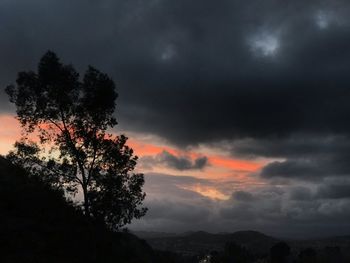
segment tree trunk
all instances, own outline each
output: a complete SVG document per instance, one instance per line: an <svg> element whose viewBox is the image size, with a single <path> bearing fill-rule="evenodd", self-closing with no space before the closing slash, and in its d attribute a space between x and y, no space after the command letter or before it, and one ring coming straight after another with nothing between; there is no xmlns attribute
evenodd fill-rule
<svg viewBox="0 0 350 263"><path fill-rule="evenodd" d="M83 191L84 205L83 203L84 207L84 212L85 216L90 217L89 206L88 196L87 191L87 185L82 185Z"/></svg>

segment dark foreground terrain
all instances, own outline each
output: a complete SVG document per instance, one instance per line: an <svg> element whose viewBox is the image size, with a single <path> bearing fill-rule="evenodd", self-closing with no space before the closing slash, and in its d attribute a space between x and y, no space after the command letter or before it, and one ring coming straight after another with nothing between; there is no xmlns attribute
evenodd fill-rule
<svg viewBox="0 0 350 263"><path fill-rule="evenodd" d="M129 233L112 233L102 226L87 221L80 212L65 200L61 192L52 190L35 177L30 177L21 169L14 166L0 156L0 263L12 262L32 263L48 262L52 263L98 262L159 262L152 248L144 241Z"/></svg>
<svg viewBox="0 0 350 263"><path fill-rule="evenodd" d="M249 263L253 262L290 263L345 263L350 262L350 236L336 237L324 239L300 241L292 240L281 240L253 231L242 231L229 234L212 234L204 232L193 232L180 235L161 233L135 233L141 237L125 232L111 232L102 225L88 221L79 210L65 200L62 192L53 190L36 177L30 176L20 168L14 166L0 156L0 263L6 263L19 262L24 263L59 262L70 263L87 262L154 263L192 263L196 262L209 263Z"/></svg>

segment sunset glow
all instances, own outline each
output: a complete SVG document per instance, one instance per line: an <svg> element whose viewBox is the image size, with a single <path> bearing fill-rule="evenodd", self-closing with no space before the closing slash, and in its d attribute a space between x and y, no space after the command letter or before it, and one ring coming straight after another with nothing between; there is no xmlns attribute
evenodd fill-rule
<svg viewBox="0 0 350 263"><path fill-rule="evenodd" d="M178 174L189 175L199 178L222 180L237 180L242 183L246 182L247 184L258 183L258 181L249 175L260 170L267 162L260 161L233 159L226 156L220 156L216 154L206 156L208 159L208 166L202 170L187 171L174 171L173 169L159 165L153 166L150 171L168 174L172 174L175 172ZM186 151L184 152L174 147L159 144L159 142L152 144L141 140L136 137L128 139L128 145L134 149L135 153L140 158L148 156L149 157L154 157L166 151L178 157L185 156L193 160L204 155L202 153L194 151ZM15 141L19 139L21 135L21 128L18 121L11 115L2 114L0 117L0 123L7 123L4 125L0 126L0 153L4 155L8 153L12 148ZM212 199L225 200L230 196L213 187L209 187L198 184L195 186L190 186L182 185L181 188L193 191ZM147 173L147 169L142 171Z"/></svg>
<svg viewBox="0 0 350 263"><path fill-rule="evenodd" d="M13 145L18 138L20 138L21 134L21 130L18 121L13 117L15 116L2 114L0 116L0 154L5 155L3 154L7 154L10 149L12 149Z"/></svg>
<svg viewBox="0 0 350 263"><path fill-rule="evenodd" d="M231 197L230 196L225 194L213 187L203 186L199 184L198 185L192 186L179 186L182 188L188 190L193 191L199 194L212 199L215 200L227 200Z"/></svg>

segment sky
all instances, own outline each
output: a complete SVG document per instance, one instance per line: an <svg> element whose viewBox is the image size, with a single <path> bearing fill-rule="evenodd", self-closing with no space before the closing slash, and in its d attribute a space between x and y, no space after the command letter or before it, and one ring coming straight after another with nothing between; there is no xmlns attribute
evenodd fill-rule
<svg viewBox="0 0 350 263"><path fill-rule="evenodd" d="M150 212L142 219L136 221L129 227L136 230L175 232L203 230L213 232L230 232L247 229L257 230L274 236L307 237L350 234L350 73L350 3L346 1L288 1L266 0L262 1L224 0L219 1L157 0L103 0L99 1L85 0L0 0L0 154L6 154L21 133L16 120L14 108L3 91L6 86L15 82L18 71L35 70L40 57L48 50L55 51L64 63L73 64L81 74L90 64L111 76L116 84L119 95L115 115L119 123L113 131L117 134L124 133L130 138L129 143L140 158L137 169L145 174L146 205Z"/></svg>

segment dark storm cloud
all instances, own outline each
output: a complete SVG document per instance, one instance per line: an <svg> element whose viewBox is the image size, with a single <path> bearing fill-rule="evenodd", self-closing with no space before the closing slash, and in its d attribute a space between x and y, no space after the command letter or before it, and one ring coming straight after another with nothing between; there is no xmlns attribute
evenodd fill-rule
<svg viewBox="0 0 350 263"><path fill-rule="evenodd" d="M221 1L215 4L211 1L192 2L188 1L77 1L73 3L64 1L5 1L1 1L2 65L1 85L13 81L16 71L33 67L41 54L48 49L56 50L65 61L75 63L80 70L90 63L111 74L119 84L120 98L118 116L122 125L130 129L155 133L176 143L184 145L245 137L258 137L284 136L301 131L316 133L347 133L349 129L347 118L350 112L347 102L349 81L348 74L350 52L347 47L350 43L347 21L349 6L345 1L294 1L287 6L279 1ZM270 56L271 49L275 44L276 52Z"/></svg>
<svg viewBox="0 0 350 263"><path fill-rule="evenodd" d="M313 198L313 194L311 190L309 188L301 186L297 186L299 187L295 187L290 190L290 199L293 200L303 201L304 200L310 200Z"/></svg>
<svg viewBox="0 0 350 263"><path fill-rule="evenodd" d="M256 14L254 10L258 6L254 4L246 5L241 2L237 12L231 4L218 4L215 10L204 16L201 11L195 12L192 4L187 3L182 6L187 12L181 15L181 22L176 22L176 11L171 17L171 23L176 29L177 43L171 43L174 58L155 65L157 75L154 77L159 87L168 87L157 90L155 94L149 89L144 89L153 108L145 106L153 122L151 126L144 122L136 123L140 129L149 129L154 132L163 134L175 143L186 144L244 137L264 138L285 136L298 132L321 133L347 133L349 128L347 118L349 111L347 104L349 78L347 77L349 40L346 36L348 28L336 23L330 23L329 28L321 29L317 26L316 18L318 10L326 7L318 2L307 4L291 4L288 10L273 2L273 12L264 8L270 8L271 2L267 1ZM249 45L249 37L261 34L262 42L266 34L279 35L280 46L273 57L256 56ZM139 85L146 86L149 79L143 80ZM172 9L163 5L165 13ZM216 16L216 10L220 10L220 18ZM146 105L142 98L138 105ZM174 28L170 27L168 32L173 32Z"/></svg>
<svg viewBox="0 0 350 263"><path fill-rule="evenodd" d="M289 160L281 162L277 161L270 163L263 168L260 174L263 177L267 178L280 177L289 179L314 180L320 180L325 176L330 175L328 170L323 170L322 167L318 166L318 162L307 160L302 159L300 160ZM321 162L323 160L316 160ZM328 168L327 165L324 165Z"/></svg>
<svg viewBox="0 0 350 263"><path fill-rule="evenodd" d="M235 200L248 202L253 201L254 201L255 198L254 197L251 193L244 191L236 191L233 193L233 197Z"/></svg>
<svg viewBox="0 0 350 263"><path fill-rule="evenodd" d="M263 168L260 174L264 177L269 178L276 177L280 177L293 179L312 180L319 180L325 177L330 176L348 176L350 173L350 164L345 156L336 156L335 159L312 158L308 159L290 159L281 162L277 161L270 163Z"/></svg>
<svg viewBox="0 0 350 263"><path fill-rule="evenodd" d="M260 174L266 178L272 178L279 177L292 179L309 180L321 180L326 177L331 176L348 176L350 173L350 165L348 161L348 157L350 152L350 142L348 136L312 136L309 134L297 134L286 138L262 139L245 139L234 142L229 149L233 155L250 158L262 156L270 158L280 158L285 159L271 162L264 167Z"/></svg>
<svg viewBox="0 0 350 263"><path fill-rule="evenodd" d="M147 167L151 168L156 165L164 165L170 168L182 171L187 170L199 170L203 169L207 166L209 165L208 162L208 158L204 156L203 157L199 157L193 160L189 157L185 156L176 156L164 150L164 151L160 153L155 156L146 156L141 159L142 164Z"/></svg>
<svg viewBox="0 0 350 263"><path fill-rule="evenodd" d="M271 158L297 158L304 157L302 158L313 156L318 158L338 154L343 155L349 152L350 142L348 136L320 135L316 135L301 133L282 138L255 139L251 138L237 140L230 144L226 145L227 150L232 152L233 155L245 158L254 158L260 156Z"/></svg>
<svg viewBox="0 0 350 263"><path fill-rule="evenodd" d="M341 184L335 184L323 185L318 189L317 196L319 198L339 199L344 198L350 198L350 184L348 183L343 183Z"/></svg>

